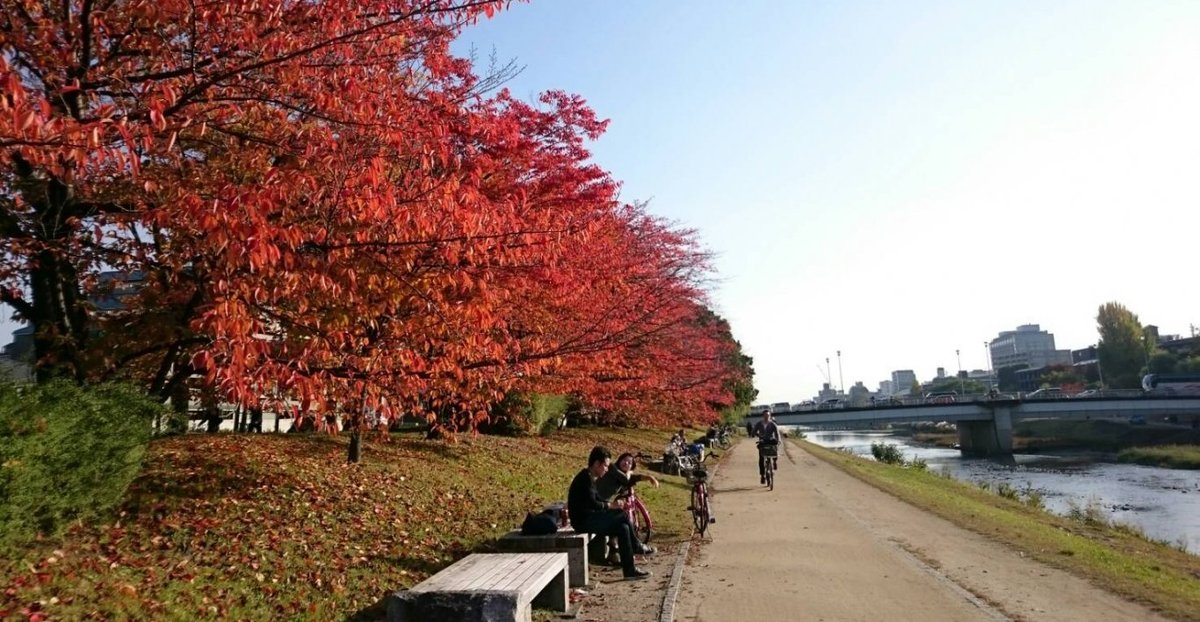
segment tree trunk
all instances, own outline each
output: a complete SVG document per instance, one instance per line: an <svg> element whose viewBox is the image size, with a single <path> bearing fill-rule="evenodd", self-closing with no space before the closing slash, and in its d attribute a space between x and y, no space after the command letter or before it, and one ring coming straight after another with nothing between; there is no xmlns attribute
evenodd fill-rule
<svg viewBox="0 0 1200 622"><path fill-rule="evenodd" d="M214 434L219 432L221 420L221 414L219 408L215 407L208 409L206 413L207 417L207 433Z"/></svg>
<svg viewBox="0 0 1200 622"><path fill-rule="evenodd" d="M362 435L357 425L351 433L348 454L348 462L352 464L360 463L362 451Z"/></svg>

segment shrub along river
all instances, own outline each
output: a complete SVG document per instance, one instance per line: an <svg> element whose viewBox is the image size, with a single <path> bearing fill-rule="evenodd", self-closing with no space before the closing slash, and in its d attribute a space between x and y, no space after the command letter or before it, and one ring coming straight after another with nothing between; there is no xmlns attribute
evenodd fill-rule
<svg viewBox="0 0 1200 622"><path fill-rule="evenodd" d="M857 455L871 457L871 443L878 442L896 445L908 460L923 459L933 473L947 473L956 479L973 483L988 482L994 491L999 484L1005 483L1020 491L1032 490L1041 495L1047 510L1064 516L1074 509L1085 511L1090 506L1113 522L1135 526L1151 538L1187 548L1192 554L1200 555L1200 471L1176 470L1115 462L1115 454L1078 451L1043 452L1036 454L1015 454L1009 459L966 458L957 450L924 445L886 431L805 431L806 439L821 446L846 449Z"/></svg>

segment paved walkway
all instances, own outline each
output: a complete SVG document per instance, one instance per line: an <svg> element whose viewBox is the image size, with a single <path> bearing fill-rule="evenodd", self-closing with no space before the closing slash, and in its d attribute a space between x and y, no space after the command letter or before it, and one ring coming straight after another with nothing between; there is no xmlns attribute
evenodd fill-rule
<svg viewBox="0 0 1200 622"><path fill-rule="evenodd" d="M703 545L696 564L687 571L676 615L679 620L911 620L989 620L993 618L942 585L887 544L868 535L863 527L816 492L801 466L792 461L806 454L790 445L780 458L774 492L759 485L756 448L746 441L728 455L714 487L714 511L717 518L712 541ZM719 592L696 591L696 578L705 576L721 577Z"/></svg>
<svg viewBox="0 0 1200 622"><path fill-rule="evenodd" d="M775 491L768 491L758 483L756 448L744 440L726 457L714 482L714 512L718 522L711 529L711 541L695 547L674 612L677 621L776 620L928 620L1159 620L1152 612L1114 597L1074 577L1023 558L1019 553L932 516L858 481L790 444L780 458Z"/></svg>

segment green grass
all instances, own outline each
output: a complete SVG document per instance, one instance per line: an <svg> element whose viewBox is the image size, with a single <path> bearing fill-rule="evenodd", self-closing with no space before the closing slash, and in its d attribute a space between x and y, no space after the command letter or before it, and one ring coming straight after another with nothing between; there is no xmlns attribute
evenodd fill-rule
<svg viewBox="0 0 1200 622"><path fill-rule="evenodd" d="M1169 446L1135 447L1123 450L1119 454L1117 459L1121 462L1125 462L1179 469L1200 469L1200 445L1167 445Z"/></svg>
<svg viewBox="0 0 1200 622"><path fill-rule="evenodd" d="M73 525L62 537L0 552L0 620L42 611L52 619L88 620L131 619L180 620L213 619L377 619L381 601L389 592L412 585L468 553L492 548L495 538L519 525L526 512L565 498L570 479L583 467L592 445L605 444L615 455L625 450L659 454L670 430L571 429L548 437L472 437L453 442L422 440L411 434L393 435L389 443L369 442L362 465L345 465L346 439L319 435L191 435L152 442L142 472L131 486L116 518ZM686 482L664 475L661 488L638 486L655 519L657 544L690 537Z"/></svg>
<svg viewBox="0 0 1200 622"><path fill-rule="evenodd" d="M1039 450L1079 448L1112 451L1135 446L1154 446L1170 444L1200 444L1200 431L1185 428L1149 425L1131 425L1124 421L1100 419L1079 421L1067 420L1030 420L1018 422L1014 428L1014 449Z"/></svg>
<svg viewBox="0 0 1200 622"><path fill-rule="evenodd" d="M1134 530L1111 526L1100 522L1076 520L1047 513L1013 498L1004 498L973 485L951 480L923 470L901 468L862 459L804 442L804 447L813 454L854 476L909 503L934 513L960 526L1009 545L1040 561L1086 578L1102 588L1157 608L1170 617L1183 620L1200 620L1200 559L1165 544L1149 541Z"/></svg>
<svg viewBox="0 0 1200 622"><path fill-rule="evenodd" d="M1182 445L1200 445L1200 431L1170 426L1144 425L1132 425L1127 422L1104 419L1088 420L1026 420L1018 422L1013 431L1014 450L1030 452L1072 449L1084 449L1104 451L1112 451L1141 446ZM897 435L910 437L913 441L941 447L958 447L958 432L940 430L933 426L923 425L897 426L894 431Z"/></svg>

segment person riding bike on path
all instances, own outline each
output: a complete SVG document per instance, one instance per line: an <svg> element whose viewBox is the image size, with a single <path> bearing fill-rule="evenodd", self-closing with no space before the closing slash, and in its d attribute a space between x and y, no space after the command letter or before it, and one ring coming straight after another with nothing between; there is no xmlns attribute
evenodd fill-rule
<svg viewBox="0 0 1200 622"><path fill-rule="evenodd" d="M600 478L596 480L595 485L599 497L607 503L613 501L622 490L631 488L639 482L648 481L657 489L660 485L659 481L652 475L634 472L636 465L636 460L633 454L627 452L621 454L612 467ZM640 542L635 535L634 550L641 550L642 554L651 554L655 553L655 548ZM608 561L612 562L616 561L614 553L618 545L614 537L610 537Z"/></svg>
<svg viewBox="0 0 1200 622"><path fill-rule="evenodd" d="M588 467L580 471L571 483L568 493L568 511L571 524L576 532L616 537L623 574L626 580L646 579L651 573L635 567L634 555L649 552L640 546L635 550L633 529L625 512L619 508L617 502L605 502L597 492L596 481L604 476L609 469L611 454L605 447L595 446L588 457Z"/></svg>
<svg viewBox="0 0 1200 622"><path fill-rule="evenodd" d="M778 445L781 441L781 436L780 431L776 423L772 419L771 412L769 409L762 412L762 419L755 427L754 432L760 447L764 444L774 444ZM771 459L765 457L760 450L759 459L760 483L766 484L766 460Z"/></svg>

